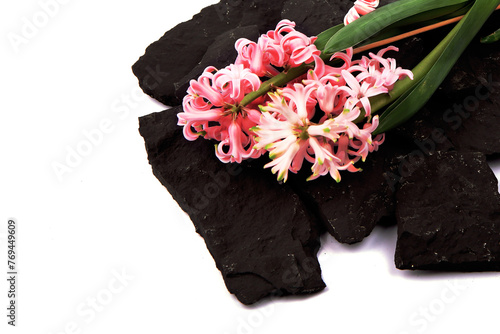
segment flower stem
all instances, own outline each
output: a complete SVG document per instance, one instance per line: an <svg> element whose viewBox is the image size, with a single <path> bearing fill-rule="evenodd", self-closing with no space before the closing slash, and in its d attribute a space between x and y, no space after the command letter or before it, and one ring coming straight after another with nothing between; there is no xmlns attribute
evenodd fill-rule
<svg viewBox="0 0 500 334"><path fill-rule="evenodd" d="M462 19L466 15L462 15L446 20L433 24L405 33L389 38L379 41L363 46L354 49L353 52L355 54L363 52L372 49L385 45L413 36L432 30L451 24L457 22ZM500 4L496 9L496 10L500 10Z"/></svg>

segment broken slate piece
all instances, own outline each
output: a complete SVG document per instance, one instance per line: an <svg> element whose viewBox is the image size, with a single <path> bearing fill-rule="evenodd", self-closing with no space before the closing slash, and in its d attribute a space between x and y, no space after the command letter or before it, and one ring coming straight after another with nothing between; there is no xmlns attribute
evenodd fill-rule
<svg viewBox="0 0 500 334"><path fill-rule="evenodd" d="M404 178L397 193L397 206L396 213L398 224L398 238L395 257L396 267L400 269L422 269L468 271L500 271L500 198L497 179L486 162L485 156L480 153L440 152L427 158L412 170L411 174Z"/></svg>
<svg viewBox="0 0 500 334"><path fill-rule="evenodd" d="M258 160L253 162L256 166L245 164L240 165L224 164L216 158L212 142L201 139L191 142L183 137L182 128L176 125L181 106L161 112L148 115L140 118L140 133L144 138L149 159L154 174L168 190L184 211L188 213L198 232L205 240L207 247L221 272L228 290L244 304L252 304L269 295L307 294L322 290L325 286L316 256L319 246L319 229L314 218L309 215L304 204L288 185L278 185L273 174L263 169Z"/></svg>
<svg viewBox="0 0 500 334"><path fill-rule="evenodd" d="M365 163L359 162L355 166L362 168L361 172L351 173L346 171L341 173L341 183L337 182L329 176L324 176L312 181L305 181L308 175L302 174L291 178L296 191L306 198L312 212L317 212L323 224L329 233L342 243L353 244L361 241L370 234L376 225L383 220L394 221L394 191L392 181L386 173L390 170L391 157L386 154L397 154L399 148L389 143L384 143L383 148L378 152L373 153Z"/></svg>

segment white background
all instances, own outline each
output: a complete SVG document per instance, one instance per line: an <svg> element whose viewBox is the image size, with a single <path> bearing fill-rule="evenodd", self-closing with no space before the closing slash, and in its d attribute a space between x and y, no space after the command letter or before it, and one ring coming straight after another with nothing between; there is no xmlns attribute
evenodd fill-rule
<svg viewBox="0 0 500 334"><path fill-rule="evenodd" d="M289 298L245 308L226 290L220 273L190 221L152 174L138 129L137 117L165 109L141 93L130 68L148 45L178 23L189 19L203 7L216 1L159 1L51 1L59 5L44 8L45 0L3 1L0 7L1 51L0 192L0 309L1 333L53 334L58 333L295 333L307 331L313 333L492 333L498 331L497 318L500 305L500 277L499 273L437 274L404 272L394 269L395 228L378 228L361 244L354 246L340 245L330 237L324 237L319 257L327 290L306 298ZM6 242L6 224L10 217L18 221L18 327L7 326ZM86 150L87 155L80 160L73 158L71 168L66 161L72 150ZM53 168L64 164L69 168L58 176ZM12 37L25 38L20 45L14 46ZM95 143L85 146L90 133ZM33 30L26 27L36 23Z"/></svg>

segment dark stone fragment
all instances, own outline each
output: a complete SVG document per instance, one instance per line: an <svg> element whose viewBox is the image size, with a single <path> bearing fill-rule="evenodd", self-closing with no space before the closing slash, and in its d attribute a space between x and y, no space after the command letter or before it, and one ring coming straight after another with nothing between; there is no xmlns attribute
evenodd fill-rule
<svg viewBox="0 0 500 334"><path fill-rule="evenodd" d="M370 234L376 225L382 221L387 224L394 221L394 194L400 177L397 173L397 161L393 157L407 152L409 144L395 135L386 140L378 152L373 152L364 163L358 162L355 166L362 168L361 172L352 173L345 171L341 172L341 183L337 182L328 176L321 177L313 181L304 181L310 174L310 170L306 170L295 177L290 178L294 188L305 200L312 212L316 212L329 233L342 243L353 244L361 241Z"/></svg>
<svg viewBox="0 0 500 334"><path fill-rule="evenodd" d="M223 1L219 3L205 8L190 20L179 24L167 32L157 41L153 43L146 49L146 53L133 65L132 69L139 81L140 86L146 94L167 105L178 105L182 100L178 97L185 93L185 84L192 78L185 78L195 67L200 66L204 68L210 65L220 68L230 64L225 62L234 48L234 42L227 55L223 51L219 51L225 56L220 59L221 63L200 63L210 46L214 44L218 36L238 27L234 36L240 33L247 32L245 27L257 25L259 31L266 31L275 27L279 19L284 0L266 1L260 0L252 1ZM250 27L252 36L246 37L254 37L253 27ZM212 60L209 56L206 60ZM214 51L212 47L210 54Z"/></svg>
<svg viewBox="0 0 500 334"><path fill-rule="evenodd" d="M208 248L224 278L227 287L243 304L251 304L271 294L283 295L312 293L325 288L316 256L319 245L319 234L321 230L316 224L315 219L309 215L302 201L287 185L279 185L271 173L263 169L260 161L254 161L250 164L228 165L222 163L214 156L213 143L207 140L187 141L182 134L182 128L176 125L177 119L176 115L182 108L178 107L140 118L140 133L144 137L149 159L154 174L168 190L183 210L188 213L198 232L204 239Z"/></svg>
<svg viewBox="0 0 500 334"><path fill-rule="evenodd" d="M297 24L296 29L309 36L315 36L325 30L342 22L345 14L352 7L353 2L349 0L339 0L335 1L321 0L309 0L305 6L304 1L298 0L290 0L285 2L281 15L281 19L288 19L295 22Z"/></svg>
<svg viewBox="0 0 500 334"><path fill-rule="evenodd" d="M417 166L412 171L403 181L397 193L397 205L396 214L398 222L398 238L395 257L396 267L400 269L428 269L470 271L500 270L500 197L496 178L486 162L485 156L481 153L439 152L427 158Z"/></svg>
<svg viewBox="0 0 500 334"><path fill-rule="evenodd" d="M405 154L411 153L415 154L432 155L439 151L444 151L455 150L455 146L450 140L447 134L450 126L444 119L444 113L448 108L450 101L442 93L438 91L433 96L427 104L413 117L408 121L402 124L389 132L389 136L395 134L404 138L408 141L412 143L412 149Z"/></svg>

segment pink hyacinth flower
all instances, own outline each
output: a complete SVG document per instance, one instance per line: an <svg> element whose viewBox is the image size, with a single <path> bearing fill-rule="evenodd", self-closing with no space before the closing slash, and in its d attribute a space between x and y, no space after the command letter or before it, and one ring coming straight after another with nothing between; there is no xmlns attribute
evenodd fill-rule
<svg viewBox="0 0 500 334"><path fill-rule="evenodd" d="M249 129L254 126L259 117L255 115L256 111L249 107L240 111L234 111L233 107L241 101L245 95L259 88L261 83L258 76L242 65L231 65L219 71L212 67L206 69L198 80L191 80L187 93L183 100L183 112L178 114L178 125L183 126L183 133L187 140L194 140L201 136L207 139L213 139L221 142L217 145L216 154L222 162L240 162L245 159L259 157L263 152L254 149L254 135Z"/></svg>
<svg viewBox="0 0 500 334"><path fill-rule="evenodd" d="M388 88L381 86L379 87L373 86L366 82L359 83L357 79L349 72L343 69L342 75L349 87L345 86L339 88L339 90L343 90L347 92L350 96L346 103L350 103L352 106L361 104L365 111L366 116L370 116L371 112L371 106L370 102L368 98L371 97L388 92Z"/></svg>
<svg viewBox="0 0 500 334"><path fill-rule="evenodd" d="M229 98L234 101L241 101L244 97L246 93L259 89L261 82L258 76L249 69L245 69L243 65L239 65L231 64L226 68L219 71L213 76L213 82L220 92L221 91L224 95L229 95Z"/></svg>
<svg viewBox="0 0 500 334"><path fill-rule="evenodd" d="M282 38L280 43L282 48L285 53L289 55L288 66L296 67L304 63L308 64L314 61L314 56L320 56L321 51L317 49L315 45L313 44L316 38L310 38L305 35L301 33L296 31L292 31Z"/></svg>
<svg viewBox="0 0 500 334"><path fill-rule="evenodd" d="M311 95L317 89L315 84L309 85L294 84L273 94L269 94L271 101L262 109L263 113L259 125L252 129L257 136L255 148L268 150L271 161L263 167L267 168L272 167L272 172L278 174L278 180L286 181L288 177L288 172L296 173L301 167L305 159L313 164L311 168L313 173L310 179L314 179L321 175L329 174L338 181L340 181L339 170L358 171L353 165L361 157L354 151L349 149L350 138L355 138L358 142L371 141L371 131L376 127L361 129L353 122L360 116L360 110L356 107L351 110L346 110L336 117L323 119L320 124L311 123L311 118L314 114L310 111L315 109L314 104L309 103Z"/></svg>
<svg viewBox="0 0 500 334"><path fill-rule="evenodd" d="M257 151L253 148L254 144L253 137L244 131L244 126L242 126L242 118L237 118L239 119L231 121L227 127L227 135L216 147L216 155L221 161L226 163L231 162L235 162L240 163L244 160L250 158L255 158L259 157L261 153Z"/></svg>
<svg viewBox="0 0 500 334"><path fill-rule="evenodd" d="M384 53L390 50L394 51L398 51L399 49L393 46L390 46L386 48L381 50L376 54L368 53L373 60L378 62L377 70L372 74L374 81L375 86L382 85L386 87L391 91L397 81L402 79L405 77L409 77L413 81L413 74L410 70L402 69L401 67L397 67L395 58L383 58Z"/></svg>
<svg viewBox="0 0 500 334"><path fill-rule="evenodd" d="M337 67L326 64L320 57L320 53L314 44L316 37L309 37L295 30L295 22L282 19L275 28L263 35L255 42L240 38L235 45L238 55L235 63L221 70L209 66L197 80L192 80L183 101L184 111L178 114L178 124L183 126L184 136L191 141L199 137L216 140L216 156L224 163L234 162L241 163L244 159L257 158L268 150L271 161L264 166L277 175L279 181L287 181L289 171L296 174L305 162L312 163L310 180L328 174L338 182L341 178L340 171L356 172L360 170L354 165L360 160L364 160L384 142L384 134L371 137L379 123L378 115L372 118L369 98L390 91L397 80L407 77L413 78L411 71L400 69L393 58L384 58L384 53L398 48L389 47L360 60L352 61L353 49L335 53L330 60L341 60L343 64ZM240 104L246 95L259 89L265 77L271 77L296 66L314 62L314 67L305 74L291 81L284 87L275 87L276 92L261 96L245 106ZM378 5L378 1L357 0L346 18L355 19L370 12Z"/></svg>
<svg viewBox="0 0 500 334"><path fill-rule="evenodd" d="M279 93L273 94L268 94L271 100L266 106L262 108L263 112L259 125L253 129L257 136L255 148L269 150L272 161L264 166L266 168L272 167L271 171L278 174L278 180L286 181L288 177L288 171L297 172L302 165L309 144L305 132L309 124L308 116L312 113L308 110L308 99L314 87L305 87L299 84L295 84L293 88L286 88L280 91L281 95ZM290 101L287 104L285 97Z"/></svg>
<svg viewBox="0 0 500 334"><path fill-rule="evenodd" d="M295 22L291 21L287 19L282 19L277 25L274 31L268 31L266 35L265 36L271 40L277 45L281 45L282 40L287 34L292 32L295 31Z"/></svg>
<svg viewBox="0 0 500 334"><path fill-rule="evenodd" d="M235 60L235 64L244 66L244 67L249 69L259 77L279 75L279 71L271 65L268 58L271 57L277 58L284 57L284 55L281 56L274 51L271 52L271 55L265 55L269 51L265 40L259 40L259 44L247 39L242 38L236 41L235 46L238 53L237 59Z"/></svg>
<svg viewBox="0 0 500 334"><path fill-rule="evenodd" d="M295 30L295 23L288 20L282 20L277 25L275 30L268 31L267 34L261 35L256 43L246 39L241 39L237 40L235 47L238 52L238 56L235 63L240 64L249 69L260 77L267 76L273 76L279 74L278 68L296 67L304 63L308 64L314 62L314 56L319 56L320 52L314 44L316 37L309 37Z"/></svg>
<svg viewBox="0 0 500 334"><path fill-rule="evenodd" d="M356 140L351 141L351 145L356 151L356 155L361 157L363 163L366 159L368 154L372 152L377 150L379 146L383 143L385 136L383 135L378 136L374 141L372 138L372 134L378 126L379 122L379 118L378 115L373 117L371 124L367 123L364 125L363 129L360 129L359 133L356 138Z"/></svg>

